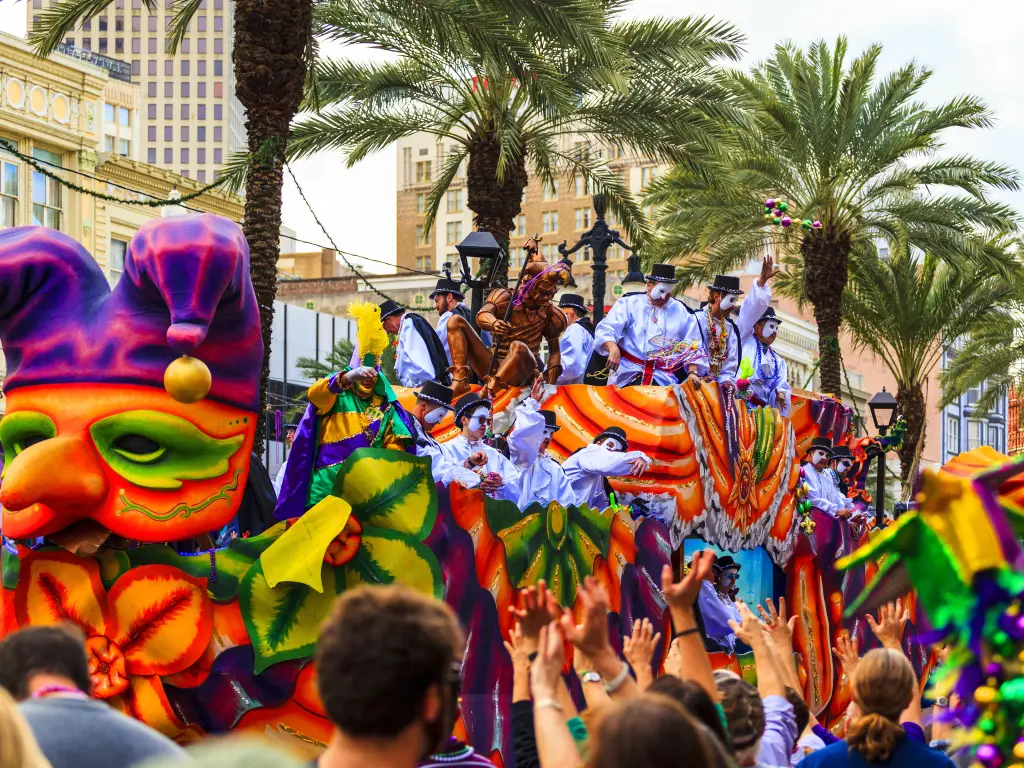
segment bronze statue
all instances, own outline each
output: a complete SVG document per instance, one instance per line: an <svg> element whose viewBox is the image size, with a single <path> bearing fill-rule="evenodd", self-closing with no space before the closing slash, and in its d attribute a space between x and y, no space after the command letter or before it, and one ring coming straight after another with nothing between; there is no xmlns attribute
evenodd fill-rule
<svg viewBox="0 0 1024 768"><path fill-rule="evenodd" d="M480 329L493 333L494 350L487 347L470 323L457 315L448 320L448 339L453 365L449 370L453 379L452 387L456 395L468 391L470 370L484 382L485 395L491 396L508 386L519 386L533 381L538 371L539 349L542 338L548 341L550 351L545 378L548 383L554 384L561 373L559 339L567 324L564 314L551 303L560 283L567 279L566 270L558 265L549 265L538 252L537 236L526 241L523 248L529 256L517 291L503 287L491 291L476 318Z"/></svg>

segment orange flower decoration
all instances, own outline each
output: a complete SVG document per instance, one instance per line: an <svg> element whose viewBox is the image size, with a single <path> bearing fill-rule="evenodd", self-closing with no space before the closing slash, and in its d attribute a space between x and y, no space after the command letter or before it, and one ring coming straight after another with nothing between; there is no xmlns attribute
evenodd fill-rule
<svg viewBox="0 0 1024 768"><path fill-rule="evenodd" d="M361 545L363 528L361 524L354 516L350 516L347 521L343 530L329 545L324 557L324 562L334 567L339 567L351 561L356 555Z"/></svg>
<svg viewBox="0 0 1024 768"><path fill-rule="evenodd" d="M63 551L44 551L29 554L21 560L20 575L13 600L18 627L53 625L71 621L84 632L94 695L166 732L168 721L180 728L164 694L160 676L181 672L199 660L212 637L213 607L203 583L168 565L147 565L134 568L120 577L107 592L102 585L98 563Z"/></svg>

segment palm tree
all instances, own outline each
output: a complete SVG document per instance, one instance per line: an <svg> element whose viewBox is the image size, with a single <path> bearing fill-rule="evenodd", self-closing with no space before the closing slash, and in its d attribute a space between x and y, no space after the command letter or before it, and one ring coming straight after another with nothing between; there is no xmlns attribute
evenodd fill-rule
<svg viewBox="0 0 1024 768"><path fill-rule="evenodd" d="M925 438L927 383L950 343L964 336L970 336L1004 314L1009 302L1020 293L1024 275L1010 258L1004 258L998 272L989 265L969 263L962 268L951 267L930 253L921 257L902 247L885 259L866 252L851 260L849 283L843 297L844 326L851 334L855 347L868 350L887 368L896 381L899 406L908 428L900 451L901 477L905 488L912 479ZM993 261L1001 260L994 252Z"/></svg>
<svg viewBox="0 0 1024 768"><path fill-rule="evenodd" d="M301 105L309 62L313 57L312 13L314 0L234 0L234 45L233 54L236 94L245 109L249 162L245 163L245 209L243 227L250 249L252 279L261 316L264 356L261 378L261 411L266 402L279 251L284 161L291 121ZM42 13L36 27L30 32L30 41L42 57L51 54L79 22L106 10L112 0L65 0ZM176 0L174 18L168 38L168 52L173 52L185 35L203 0ZM257 451L262 451L264 420L258 419ZM159 0L143 0L150 13L157 11Z"/></svg>
<svg viewBox="0 0 1024 768"><path fill-rule="evenodd" d="M729 26L703 18L622 22L610 19L626 5L623 0L559 0L529 14L530 3L449 0L458 34L424 26L420 13L410 12L401 0L327 0L315 16L324 39L361 43L396 54L397 60L379 63L318 59L307 106L312 113L293 127L289 156L304 156L328 149L343 150L350 166L399 139L423 131L451 147L427 197L425 227L430 228L446 191L465 164L468 190L467 201L477 225L505 244L514 227L530 172L551 185L559 176L581 176L605 196L633 242L641 245L650 233L649 223L622 180L601 162L595 147L625 147L644 155L684 163L713 146L721 117L733 114L728 97L711 75L714 61L737 56L741 36ZM372 24L365 23L367 1L376 8ZM497 46L504 52L500 58L490 52Z"/></svg>
<svg viewBox="0 0 1024 768"><path fill-rule="evenodd" d="M798 256L803 268L803 295L812 304L819 333L821 390L841 393L842 364L839 343L843 297L853 250L879 240L889 242L892 248L915 248L951 263L966 260L984 261L991 255L980 230L1009 231L1016 218L1009 207L987 199L992 189L1012 190L1018 187L1018 174L1009 167L964 156L938 157L943 132L950 128L981 128L991 125L989 108L971 95L931 107L918 99L932 72L911 62L879 79L876 66L882 49L875 45L848 63L846 39L840 37L833 47L818 41L806 53L790 44L776 46L774 56L749 72L729 76L729 89L752 109L752 119L737 124L726 150L710 168L680 165L653 185L646 203L658 206L664 248L668 254L685 256L685 273L690 282L738 268L768 246ZM765 222L763 203L772 198L787 200L799 219L818 219L823 226L805 231L799 224L784 231Z"/></svg>

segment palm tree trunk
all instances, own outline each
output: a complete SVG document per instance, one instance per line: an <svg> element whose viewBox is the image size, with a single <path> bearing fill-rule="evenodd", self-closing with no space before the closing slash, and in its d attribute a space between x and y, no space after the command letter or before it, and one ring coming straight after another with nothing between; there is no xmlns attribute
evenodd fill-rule
<svg viewBox="0 0 1024 768"><path fill-rule="evenodd" d="M270 353L280 236L284 161L290 123L302 102L310 37L312 33L312 0L235 0L233 60L237 95L245 110L249 154L254 158L246 183L246 196L243 228L250 248L251 274L261 318L264 353L260 387L261 397L255 450L262 455L266 419L261 416L266 408Z"/></svg>
<svg viewBox="0 0 1024 768"><path fill-rule="evenodd" d="M842 320L842 298L848 279L848 257L850 250L849 236L842 234L834 238L822 232L812 232L805 237L801 245L804 262L805 292L813 307L819 335L820 379L820 391L842 399L842 374L843 368L839 337L839 333Z"/></svg>
<svg viewBox="0 0 1024 768"><path fill-rule="evenodd" d="M908 387L900 385L897 390L897 400L899 404L900 412L907 423L907 430L899 454L901 465L901 482L906 487L916 457L919 445L923 443L925 437L927 414L925 395L922 386Z"/></svg>
<svg viewBox="0 0 1024 768"><path fill-rule="evenodd" d="M516 218L520 213L523 193L528 183L525 156L520 156L506 166L503 180L499 183L497 179L497 169L500 147L496 138L490 136L471 142L467 172L467 205L474 213L477 228L492 233L510 256L509 237L516 224ZM492 287L508 285L508 271L507 264L496 272Z"/></svg>

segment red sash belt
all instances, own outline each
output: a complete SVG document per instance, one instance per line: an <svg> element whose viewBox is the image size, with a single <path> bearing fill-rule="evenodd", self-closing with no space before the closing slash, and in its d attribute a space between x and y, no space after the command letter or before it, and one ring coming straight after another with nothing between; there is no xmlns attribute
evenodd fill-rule
<svg viewBox="0 0 1024 768"><path fill-rule="evenodd" d="M632 363L643 367L643 372L641 384L646 386L652 384L654 371L659 361L653 360L643 360L623 350L620 350L621 357Z"/></svg>

